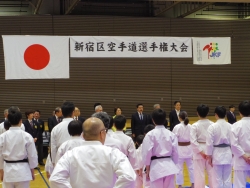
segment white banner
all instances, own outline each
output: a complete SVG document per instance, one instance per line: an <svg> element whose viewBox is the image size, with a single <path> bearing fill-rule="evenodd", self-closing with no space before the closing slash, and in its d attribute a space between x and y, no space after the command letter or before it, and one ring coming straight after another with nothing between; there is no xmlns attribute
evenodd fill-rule
<svg viewBox="0 0 250 188"><path fill-rule="evenodd" d="M108 36L71 36L70 39L70 57L79 57L84 58L91 57L95 58L102 57L128 57L153 58L173 58L171 57L179 58L183 58L192 57L192 43L190 37L132 37L116 36L112 37Z"/></svg>
<svg viewBox="0 0 250 188"><path fill-rule="evenodd" d="M198 38L194 37L193 40L193 64L204 65L214 65L227 64L231 64L231 41L230 37L219 38Z"/></svg>
<svg viewBox="0 0 250 188"><path fill-rule="evenodd" d="M69 78L69 37L61 36L20 36L4 35L3 38L4 55L5 61L5 79L41 79L64 78Z"/></svg>

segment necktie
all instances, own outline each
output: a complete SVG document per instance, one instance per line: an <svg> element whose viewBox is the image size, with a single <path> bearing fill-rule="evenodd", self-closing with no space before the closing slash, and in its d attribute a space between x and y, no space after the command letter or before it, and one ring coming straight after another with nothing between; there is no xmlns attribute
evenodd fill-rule
<svg viewBox="0 0 250 188"><path fill-rule="evenodd" d="M140 120L143 120L143 117L141 113L140 114Z"/></svg>
<svg viewBox="0 0 250 188"><path fill-rule="evenodd" d="M33 130L33 121L31 119L30 124L30 125Z"/></svg>

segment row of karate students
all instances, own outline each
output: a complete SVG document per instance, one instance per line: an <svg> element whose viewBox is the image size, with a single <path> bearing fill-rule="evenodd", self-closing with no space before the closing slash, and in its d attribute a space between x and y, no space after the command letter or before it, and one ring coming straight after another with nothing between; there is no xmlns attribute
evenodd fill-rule
<svg viewBox="0 0 250 188"><path fill-rule="evenodd" d="M105 145L117 148L123 152L128 158L132 166L137 173L136 188L146 187L165 187L174 188L174 175L176 175L176 185L181 188L183 184L183 163L186 162L189 172L191 187L200 188L205 187L205 170L207 170L209 181L209 187L216 188L232 188L231 177L232 164L235 170L234 181L234 186L238 188L245 187L246 177L249 172L244 170L250 170L249 165L250 156L248 154L246 148L250 146L246 139L246 134L242 134L242 130L238 130L244 127L246 123L250 123L249 114L250 116L250 105L248 101L243 101L239 106L240 114L243 118L233 126L225 121L226 112L226 108L222 106L216 107L214 112L217 121L214 123L206 118L210 108L206 105L198 105L197 112L200 120L190 126L186 111L180 112L179 116L180 124L176 125L172 133L164 129L164 133L160 132L154 136L154 139L147 139L143 141L143 135L138 136L135 143L139 146L136 152L133 142L131 138L122 133L126 120L121 123L116 125L118 132L114 133L111 129L113 125L112 118L109 124L105 113L99 113L98 118L102 120L106 127L110 128L106 138ZM152 140L157 139L159 150L154 152L158 154L155 160L147 161L148 155L152 154ZM161 160L170 160L162 158L170 158L167 156L160 156L165 151L171 155L171 162L166 166L161 166ZM70 147L66 146L69 142L58 149L58 155L61 156ZM167 144L161 141L164 136L165 131L170 135L170 139ZM154 128L153 124L145 127L145 134ZM156 181L164 177L168 177L168 180L158 183ZM47 172L49 162L49 157L46 163L46 170ZM151 166L158 166L158 169L153 171ZM151 170L146 169L149 168L144 164L150 164ZM117 139L122 141L122 145L118 144ZM111 138L116 138L110 142L108 140ZM233 164L233 153L235 159ZM118 133L120 136L113 136ZM248 134L250 133L249 129Z"/></svg>
<svg viewBox="0 0 250 188"><path fill-rule="evenodd" d="M234 155L234 187L240 188L245 186L246 180L246 176L250 174L250 160L249 151L250 141L249 137L250 131L249 127L250 123L250 105L249 101L242 101L239 106L239 110L240 114L243 118L232 126L225 121L226 108L220 106L215 108L215 116L218 120L214 123L205 118L210 110L207 105L199 105L196 110L200 120L191 126L187 122L187 113L179 114L181 122L175 129L173 133L167 130L163 125L166 118L166 113L161 109L154 111L152 117L156 128L147 133L141 146L141 155L136 156L135 149L132 139L124 134L121 130L125 127L126 120L123 116L119 116L115 121L115 125L117 129L117 133L113 133L109 130L104 144L108 145L109 134L111 134L111 147L115 147L122 151L122 147L126 146L123 151L129 160L132 166L136 171L139 179L142 173L146 178L145 186L150 183L150 188L159 188L163 187L172 188L175 186L174 179L175 174L180 175L182 166L181 162L183 158L192 162L192 157L186 157L190 150L188 147L191 147L193 151L194 173L194 187L198 188L205 187L205 179L204 170L207 169L209 177L209 186L213 188L222 187L231 187L231 177L232 151ZM12 161L16 151L20 152L18 149L14 150L12 144L16 139L21 138L10 132L7 135L12 135L12 142L6 142L3 138L7 139L6 133L0 136L0 146L5 145L5 155L0 152L0 157L5 159L5 161ZM112 123L109 123L110 119L105 113L96 113L95 116L103 121L105 127L111 128ZM29 157L30 168L37 165L36 149L32 148ZM78 133L77 135L78 139L74 139L73 133L67 133L72 135L73 137L64 144L57 150L59 151L68 145L74 147L73 140L82 140ZM16 181L23 178L21 174L18 178L11 172L10 177ZM33 141L27 133L25 141ZM71 120L68 125L78 123L79 128L79 122ZM49 161L50 157L47 158L46 171L48 171ZM121 139L122 145L119 146L117 139ZM20 149L23 142L19 142ZM18 160L16 165L21 165ZM56 126L59 128L64 126L60 125ZM28 145L34 147L34 143ZM184 154L182 159L181 155L182 151ZM112 134L119 134L113 137ZM2 169L3 165L0 165L0 169ZM9 168L15 170L19 168ZM179 178L183 178L181 175Z"/></svg>

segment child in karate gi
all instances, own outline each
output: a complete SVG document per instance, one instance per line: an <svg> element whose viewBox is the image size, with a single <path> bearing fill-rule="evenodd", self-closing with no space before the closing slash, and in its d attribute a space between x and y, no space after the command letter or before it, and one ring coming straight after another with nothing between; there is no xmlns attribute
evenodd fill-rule
<svg viewBox="0 0 250 188"><path fill-rule="evenodd" d="M56 160L55 158L56 164L59 160L67 151L79 146L82 146L84 141L82 136L82 123L80 121L74 120L69 123L68 128L69 135L71 136L70 140L65 141L58 149L56 156Z"/></svg>
<svg viewBox="0 0 250 188"><path fill-rule="evenodd" d="M143 141L142 148L142 156L143 164L146 165L146 170L147 176L150 180L150 188L175 188L174 177L179 171L178 167L176 166L178 163L178 141L176 135L165 128L164 126L166 119L166 112L162 109L155 109L152 114L153 123L157 126L154 129L147 133Z"/></svg>
<svg viewBox="0 0 250 188"><path fill-rule="evenodd" d="M144 135L138 135L136 139L136 144L138 148L136 149L136 153L137 165L139 169L140 170L136 170L136 188L142 188L143 184L142 170L143 168L142 159L141 148L144 137Z"/></svg>
<svg viewBox="0 0 250 188"><path fill-rule="evenodd" d="M192 184L191 188L194 188L194 184L193 167L193 154L190 143L190 139L191 125L189 124L189 120L186 111L180 111L178 118L179 118L180 124L178 124L174 127L173 132L177 136L178 140L178 153L179 155L178 164L177 166L179 167L180 171L176 176L176 183L178 186L178 188L182 188L183 182L184 184L183 171L183 165L185 161L188 168L189 173L190 181Z"/></svg>
<svg viewBox="0 0 250 188"><path fill-rule="evenodd" d="M210 125L208 129L208 133L206 141L206 153L208 161L208 163L212 166L213 176L213 187L216 188L232 188L231 177L232 165L231 167L232 161L232 155L230 139L231 129L231 124L230 124L225 120L226 112L226 108L223 106L217 106L215 109L214 114L215 112L215 117L217 120L214 124Z"/></svg>
<svg viewBox="0 0 250 188"><path fill-rule="evenodd" d="M31 135L25 132L20 128L22 123L22 115L17 107L11 107L8 111L8 119L11 125L9 130L0 135L0 172L1 176L0 177L3 182L3 188L11 188L16 187L21 188L25 188L29 187L30 180L34 180L35 176L34 175L34 169L38 164L37 154L34 141Z"/></svg>
<svg viewBox="0 0 250 188"><path fill-rule="evenodd" d="M200 104L197 108L197 114L200 120L199 120L192 125L191 132L191 145L193 152L193 156L194 162L193 160L194 168L194 188L201 188L205 187L205 169L207 170L209 182L209 188L213 188L212 183L212 169L211 165L208 164L207 157L205 153L206 149L206 140L208 132L207 131L209 127L213 122L206 118L209 111L209 107L208 106L204 104Z"/></svg>
<svg viewBox="0 0 250 188"><path fill-rule="evenodd" d="M242 119L232 125L231 142L231 147L234 157L234 178L233 183L235 188L245 188L246 184L247 177L250 177L250 102L248 101L244 101L239 104L239 112Z"/></svg>

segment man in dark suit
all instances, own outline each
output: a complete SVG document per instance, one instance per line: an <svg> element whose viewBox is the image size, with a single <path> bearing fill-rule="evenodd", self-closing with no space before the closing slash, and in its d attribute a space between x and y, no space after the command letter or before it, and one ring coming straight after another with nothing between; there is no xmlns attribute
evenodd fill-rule
<svg viewBox="0 0 250 188"><path fill-rule="evenodd" d="M34 115L34 116L33 120L38 124L39 128L39 130L38 139L36 143L38 155L38 160L39 164L43 166L45 165L43 161L43 139L44 125L44 121L40 119L40 110L35 110Z"/></svg>
<svg viewBox="0 0 250 188"><path fill-rule="evenodd" d="M81 122L82 124L85 120L85 118L80 116L80 109L77 107L75 107L74 116L74 120L77 120Z"/></svg>
<svg viewBox="0 0 250 188"><path fill-rule="evenodd" d="M174 104L175 109L170 112L169 117L170 127L170 131L172 131L174 129L175 125L179 124L180 122L178 117L181 110L180 111L181 107L181 102L179 101L175 101Z"/></svg>
<svg viewBox="0 0 250 188"><path fill-rule="evenodd" d="M136 137L139 135L143 135L144 133L144 129L146 126L147 125L151 123L151 120L149 115L143 113L143 104L137 104L137 112L133 114L132 114L131 118L131 122L132 136L135 142Z"/></svg>
<svg viewBox="0 0 250 188"><path fill-rule="evenodd" d="M38 146L41 141L39 138L39 133L40 131L39 126L40 126L36 121L35 122L33 118L34 116L34 110L27 110L25 113L26 118L27 118L23 123L25 127L25 132L29 133L33 138L34 140L35 145Z"/></svg>
<svg viewBox="0 0 250 188"><path fill-rule="evenodd" d="M58 108L55 108L55 115L49 118L48 119L48 124L49 132L51 132L54 127L59 123L62 121L62 111L60 107L56 107Z"/></svg>
<svg viewBox="0 0 250 188"><path fill-rule="evenodd" d="M227 118L229 123L232 124L233 124L237 121L236 116L234 113L235 109L235 106L234 105L230 105L229 108L229 112L227 112Z"/></svg>

